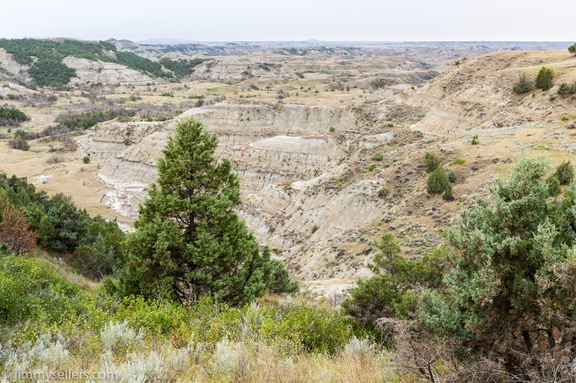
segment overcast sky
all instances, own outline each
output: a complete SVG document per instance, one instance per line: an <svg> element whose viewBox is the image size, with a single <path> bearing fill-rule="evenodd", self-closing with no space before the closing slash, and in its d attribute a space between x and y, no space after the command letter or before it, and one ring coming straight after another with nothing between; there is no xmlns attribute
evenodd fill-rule
<svg viewBox="0 0 576 383"><path fill-rule="evenodd" d="M152 38L174 38L198 41L235 41L280 40L299 41L308 39L358 41L462 41L467 40L518 41L576 41L576 34L573 23L576 10L576 0L512 0L435 0L354 0L350 1L338 0L154 0L2 0L0 23L0 38L47 37L72 37L89 40L105 40L112 37L118 39L141 40Z"/></svg>

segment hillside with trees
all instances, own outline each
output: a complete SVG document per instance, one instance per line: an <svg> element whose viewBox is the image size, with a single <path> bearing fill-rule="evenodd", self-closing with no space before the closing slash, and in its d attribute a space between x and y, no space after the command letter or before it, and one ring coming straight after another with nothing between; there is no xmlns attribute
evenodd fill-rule
<svg viewBox="0 0 576 383"><path fill-rule="evenodd" d="M27 66L27 74L32 78L32 86L62 88L69 84L71 78L76 76L76 71L62 62L65 57L73 57L95 61L114 63L130 68L154 78L176 81L181 78L190 74L195 66L200 64L203 60L199 59L190 61L186 60L176 61L166 58L159 62L142 57L130 52L118 51L115 45L104 41L96 42L90 42L75 40L4 39L0 40L0 47L10 54L16 63Z"/></svg>

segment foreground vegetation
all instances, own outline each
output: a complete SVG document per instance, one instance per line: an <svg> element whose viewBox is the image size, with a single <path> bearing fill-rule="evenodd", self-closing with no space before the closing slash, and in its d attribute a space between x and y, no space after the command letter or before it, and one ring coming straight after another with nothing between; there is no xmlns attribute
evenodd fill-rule
<svg viewBox="0 0 576 383"><path fill-rule="evenodd" d="M329 376L339 375L352 379L365 363L380 374L384 374L385 355L368 342L354 338L351 321L324 306L313 307L307 304L274 298L238 307L217 303L206 297L188 307L171 301L146 300L141 297L128 297L121 299L104 294L90 282L71 271L69 266L36 252L33 258L11 255L0 258L0 319L2 327L0 361L4 380L15 381L20 374L28 371L45 372L69 370L116 373L119 381L280 381L287 381L285 377L292 376L295 382L322 381L328 377L325 367L331 366ZM353 371L337 366L343 359L356 365Z"/></svg>

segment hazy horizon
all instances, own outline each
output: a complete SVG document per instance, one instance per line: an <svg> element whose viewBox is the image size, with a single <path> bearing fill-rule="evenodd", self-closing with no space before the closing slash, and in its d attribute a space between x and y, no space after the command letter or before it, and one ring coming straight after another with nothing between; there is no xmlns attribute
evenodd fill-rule
<svg viewBox="0 0 576 383"><path fill-rule="evenodd" d="M41 3L28 0L3 4L4 19L0 26L0 38L47 38L64 37L88 40L106 40L110 38L144 41L150 39L179 39L200 42L235 41L304 41L312 39L323 41L420 42L449 41L478 41L561 42L574 40L571 17L574 6L566 0L507 2L488 0L481 3L451 0L441 0L434 2L419 0L401 3L358 0L353 4L343 0L294 0L290 2L274 2L259 0L246 0L242 2L223 0L218 2L167 0L159 4L150 0L120 2L109 0L85 4L70 0L57 0Z"/></svg>

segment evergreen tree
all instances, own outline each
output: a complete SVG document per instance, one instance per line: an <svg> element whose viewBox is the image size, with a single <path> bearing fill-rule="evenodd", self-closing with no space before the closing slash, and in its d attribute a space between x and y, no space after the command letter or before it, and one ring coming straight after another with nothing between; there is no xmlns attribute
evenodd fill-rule
<svg viewBox="0 0 576 383"><path fill-rule="evenodd" d="M177 124L175 134L169 141L163 152L165 157L158 161L158 181L149 189L149 198L141 205L139 219L135 222L136 232L128 236L123 247L126 265L120 274L116 287L124 294L139 294L150 297L166 297L184 302L189 302L206 295L234 304L242 304L262 295L269 289L279 292L290 290L285 277L285 270L270 260L269 251L260 252L260 247L233 209L241 203L239 179L232 171L231 163L227 158L217 162L213 157L217 144L216 136L207 132L201 123L193 119L186 119Z"/></svg>
<svg viewBox="0 0 576 383"><path fill-rule="evenodd" d="M427 192L430 194L439 194L444 193L446 189L450 184L449 179L447 174L442 166L438 166L429 176L427 180Z"/></svg>
<svg viewBox="0 0 576 383"><path fill-rule="evenodd" d="M448 301L453 311L434 304L436 319L427 321L445 330L453 323L459 322L461 326L453 326L452 330L467 340L467 346L484 356L503 363L508 372L527 381L529 377L544 371L547 355L553 355L558 360L573 360L576 344L576 330L572 324L576 314L576 293L574 289L576 260L572 249L576 242L576 186L572 185L562 199L549 200L549 184L542 178L546 171L546 165L533 161L524 161L516 165L509 180L495 182L491 189L492 203L479 199L476 206L462 213L460 224L450 240L462 254L455 267L445 277L450 292Z"/></svg>
<svg viewBox="0 0 576 383"><path fill-rule="evenodd" d="M535 82L536 84L536 88L544 90L546 90L550 89L553 85L554 73L551 69L544 67L542 67L538 74Z"/></svg>
<svg viewBox="0 0 576 383"><path fill-rule="evenodd" d="M574 177L574 169L570 162L571 161L565 161L556 168L556 171L554 175L558 180L561 186L562 185L567 185L571 183L573 181Z"/></svg>
<svg viewBox="0 0 576 383"><path fill-rule="evenodd" d="M426 171L427 173L431 173L441 164L441 160L440 159L435 153L428 152L425 156L426 164Z"/></svg>

